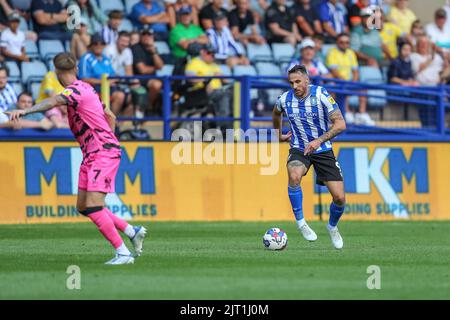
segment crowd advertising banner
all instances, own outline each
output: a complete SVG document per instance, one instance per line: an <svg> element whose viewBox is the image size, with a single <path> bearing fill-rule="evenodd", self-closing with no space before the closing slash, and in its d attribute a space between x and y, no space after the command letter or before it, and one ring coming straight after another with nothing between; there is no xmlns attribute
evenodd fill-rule
<svg viewBox="0 0 450 320"><path fill-rule="evenodd" d="M289 148L288 144L270 144L264 149L262 144L250 143L225 144L158 142L123 142L122 147L122 160L116 179L116 193L107 196L106 204L114 214L127 219L150 221L204 221L237 220L253 221L292 220L293 216L287 192L286 160ZM334 150L344 177L346 196L346 207L343 219L352 220L390 220L394 219L437 220L450 219L450 202L446 200L445 190L450 181L450 176L446 159L450 156L450 145L441 143L334 143ZM0 213L0 223L44 223L88 221L76 211L76 198L78 186L78 172L82 157L79 147L72 142L1 142L0 147L0 199L2 206ZM331 198L326 189L315 184L313 169L302 180L304 214L307 219L316 220L321 216L327 220Z"/></svg>

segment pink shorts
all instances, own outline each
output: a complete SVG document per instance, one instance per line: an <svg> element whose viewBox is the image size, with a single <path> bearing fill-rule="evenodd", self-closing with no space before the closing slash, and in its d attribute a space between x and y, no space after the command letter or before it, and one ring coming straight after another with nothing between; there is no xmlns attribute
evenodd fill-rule
<svg viewBox="0 0 450 320"><path fill-rule="evenodd" d="M96 155L95 158L85 161L81 164L79 174L78 188L83 190L95 192L114 193L115 191L115 179L120 163L120 157L113 158L99 155Z"/></svg>

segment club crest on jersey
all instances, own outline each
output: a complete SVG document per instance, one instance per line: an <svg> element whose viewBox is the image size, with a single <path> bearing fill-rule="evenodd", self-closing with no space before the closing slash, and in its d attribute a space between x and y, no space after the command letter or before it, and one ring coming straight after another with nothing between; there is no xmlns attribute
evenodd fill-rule
<svg viewBox="0 0 450 320"><path fill-rule="evenodd" d="M315 96L311 97L310 102L312 107L313 106L317 105L317 97L313 97Z"/></svg>
<svg viewBox="0 0 450 320"><path fill-rule="evenodd" d="M64 89L62 93L63 95L68 96L72 95L73 91L74 90L70 89L66 88L68 89Z"/></svg>
<svg viewBox="0 0 450 320"><path fill-rule="evenodd" d="M286 102L286 107L289 108L291 107L291 102Z"/></svg>

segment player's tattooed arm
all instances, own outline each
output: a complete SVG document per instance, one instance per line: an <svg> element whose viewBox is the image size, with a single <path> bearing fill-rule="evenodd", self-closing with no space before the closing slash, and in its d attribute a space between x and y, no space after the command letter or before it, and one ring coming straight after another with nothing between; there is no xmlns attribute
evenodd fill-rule
<svg viewBox="0 0 450 320"><path fill-rule="evenodd" d="M282 142L288 141L291 139L292 133L293 132L289 132L283 136L282 131L282 118L283 113L278 110L277 106L275 106L273 110L272 116L273 124L274 129L277 130L279 137L279 141Z"/></svg>
<svg viewBox="0 0 450 320"><path fill-rule="evenodd" d="M332 125L329 130L322 135L318 138L310 142L305 149L304 154L307 155L311 154L320 147L321 144L332 139L344 131L346 127L345 121L342 114L339 109L330 114L329 118L332 123Z"/></svg>
<svg viewBox="0 0 450 320"><path fill-rule="evenodd" d="M54 107L67 104L67 100L61 95L56 95L56 96L46 99L28 109L20 109L7 112L4 112L10 116L11 121L15 121L19 120L19 118L24 116L28 114L47 111L48 110Z"/></svg>
<svg viewBox="0 0 450 320"><path fill-rule="evenodd" d="M332 125L329 130L317 139L322 143L323 143L335 137L344 131L345 131L346 127L345 121L342 114L340 110L339 109L335 111L330 115L329 114L329 118L332 123Z"/></svg>

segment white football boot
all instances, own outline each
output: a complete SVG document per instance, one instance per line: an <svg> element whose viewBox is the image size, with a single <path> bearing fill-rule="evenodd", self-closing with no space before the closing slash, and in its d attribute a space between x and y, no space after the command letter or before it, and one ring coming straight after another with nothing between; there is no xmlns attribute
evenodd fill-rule
<svg viewBox="0 0 450 320"><path fill-rule="evenodd" d="M135 229L135 235L134 237L130 239L134 247L135 252L137 256L140 256L142 253L143 242L147 232L146 228L142 226L137 226L133 228Z"/></svg>
<svg viewBox="0 0 450 320"><path fill-rule="evenodd" d="M315 232L310 228L306 222L301 226L298 226L298 228L300 232L307 241L315 241L317 240L317 236Z"/></svg>
<svg viewBox="0 0 450 320"><path fill-rule="evenodd" d="M329 233L333 244L336 249L342 249L343 247L343 240L341 236L337 227L333 227L329 225L327 225L327 229Z"/></svg>
<svg viewBox="0 0 450 320"><path fill-rule="evenodd" d="M116 254L116 256L112 259L106 262L105 264L108 265L118 265L129 264L133 264L134 262L134 257L131 255L124 255Z"/></svg>

